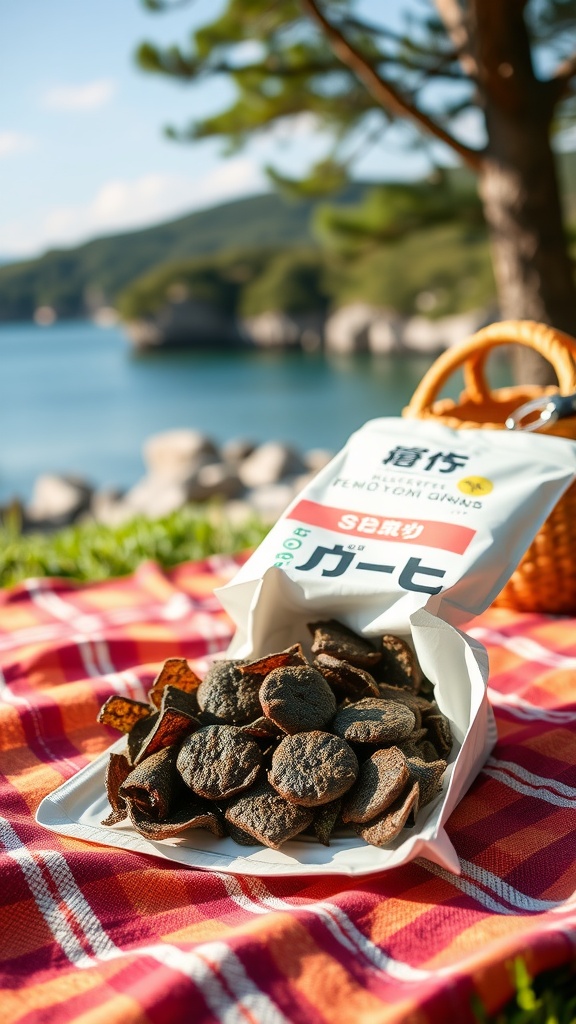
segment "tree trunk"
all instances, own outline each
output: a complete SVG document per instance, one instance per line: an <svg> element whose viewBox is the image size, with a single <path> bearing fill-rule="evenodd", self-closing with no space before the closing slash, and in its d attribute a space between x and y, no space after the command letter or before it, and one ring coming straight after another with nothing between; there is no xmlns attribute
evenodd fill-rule
<svg viewBox="0 0 576 1024"><path fill-rule="evenodd" d="M531 319L550 324L576 336L576 287L573 268L568 252L554 158L550 145L548 119L539 118L520 124L500 110L488 110L486 118L490 142L480 175L479 188L490 235L496 284L501 316L505 319ZM515 358L515 376L520 383L549 383L556 381L549 365L529 350L519 348Z"/></svg>
<svg viewBox="0 0 576 1024"><path fill-rule="evenodd" d="M576 335L576 285L567 247L555 162L550 143L550 130L555 105L559 97L555 83L538 80L534 72L530 39L525 20L526 0L468 0L466 24L473 40L479 100L484 110L488 144L480 171L479 187L490 235L496 284L502 318L535 319ZM554 383L554 375L545 362L527 350L521 349L521 358L516 361L516 375L521 383Z"/></svg>

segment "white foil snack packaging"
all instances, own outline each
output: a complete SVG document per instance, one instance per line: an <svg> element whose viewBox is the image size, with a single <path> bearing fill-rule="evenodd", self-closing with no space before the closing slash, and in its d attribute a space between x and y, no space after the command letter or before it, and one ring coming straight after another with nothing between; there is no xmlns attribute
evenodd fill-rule
<svg viewBox="0 0 576 1024"><path fill-rule="evenodd" d="M310 644L307 622L333 618L369 638L392 632L411 643L425 675L434 684L437 703L451 723L454 743L441 793L419 812L414 828L404 830L386 849L366 847L366 864L383 870L422 855L457 873L460 862L443 826L481 768L497 739L486 691L489 665L485 649L457 628L487 608L508 580L545 519L576 475L576 444L554 437L509 431L455 430L427 421L384 418L367 422L292 503L232 581L217 596L236 624L236 632L226 656L257 658L297 643ZM342 840L358 847L361 839Z"/></svg>

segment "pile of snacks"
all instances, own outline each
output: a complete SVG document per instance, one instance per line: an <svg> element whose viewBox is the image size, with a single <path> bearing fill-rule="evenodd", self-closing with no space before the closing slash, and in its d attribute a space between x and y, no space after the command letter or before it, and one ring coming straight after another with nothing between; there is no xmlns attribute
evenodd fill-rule
<svg viewBox="0 0 576 1024"><path fill-rule="evenodd" d="M387 635L376 645L334 620L310 623L312 664L298 644L255 661L232 660L215 662L202 681L184 659L168 659L152 686L148 704L113 695L100 710L99 721L128 734L125 753L111 754L105 780L111 812L102 824L114 825L128 819L138 832L150 840L168 839L192 828L205 828L218 837L228 836L243 846L261 844L275 849L305 831L327 846L334 829L350 828L371 845L383 847L413 823L419 808L431 801L440 789L452 743L449 721L440 711L410 647L398 637Z"/></svg>

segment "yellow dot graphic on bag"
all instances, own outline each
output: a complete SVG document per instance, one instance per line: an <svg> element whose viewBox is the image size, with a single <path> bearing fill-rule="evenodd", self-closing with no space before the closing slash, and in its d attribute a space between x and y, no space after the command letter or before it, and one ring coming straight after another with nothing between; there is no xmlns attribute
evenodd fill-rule
<svg viewBox="0 0 576 1024"><path fill-rule="evenodd" d="M481 496L489 494L493 489L493 484L489 479L479 476L469 476L460 480L457 485L459 490L466 494L476 496Z"/></svg>

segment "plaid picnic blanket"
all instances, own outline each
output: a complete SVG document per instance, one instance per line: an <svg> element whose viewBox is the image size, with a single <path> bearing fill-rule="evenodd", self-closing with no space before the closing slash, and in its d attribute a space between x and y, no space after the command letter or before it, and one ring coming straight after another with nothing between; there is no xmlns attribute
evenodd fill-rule
<svg viewBox="0 0 576 1024"><path fill-rule="evenodd" d="M259 880L191 869L138 854L59 837L34 824L39 801L99 754L117 735L95 723L99 707L113 691L141 699L165 657L180 656L201 667L203 657L228 645L232 627L211 591L234 574L238 561L217 557L165 573L149 562L128 578L89 586L54 580L32 580L0 594L0 880L1 1015L3 1024L43 1022L94 1024L193 1022L228 1024L375 1024L404 1021L419 1024L474 1021L474 995L492 1012L513 993L511 963L520 953L534 974L573 959L576 933L574 830L576 823L576 633L574 621L491 608L468 629L488 647L491 659L490 693L498 720L499 742L491 758L449 822L449 832L461 861L460 877L423 860L362 880L334 876Z"/></svg>

